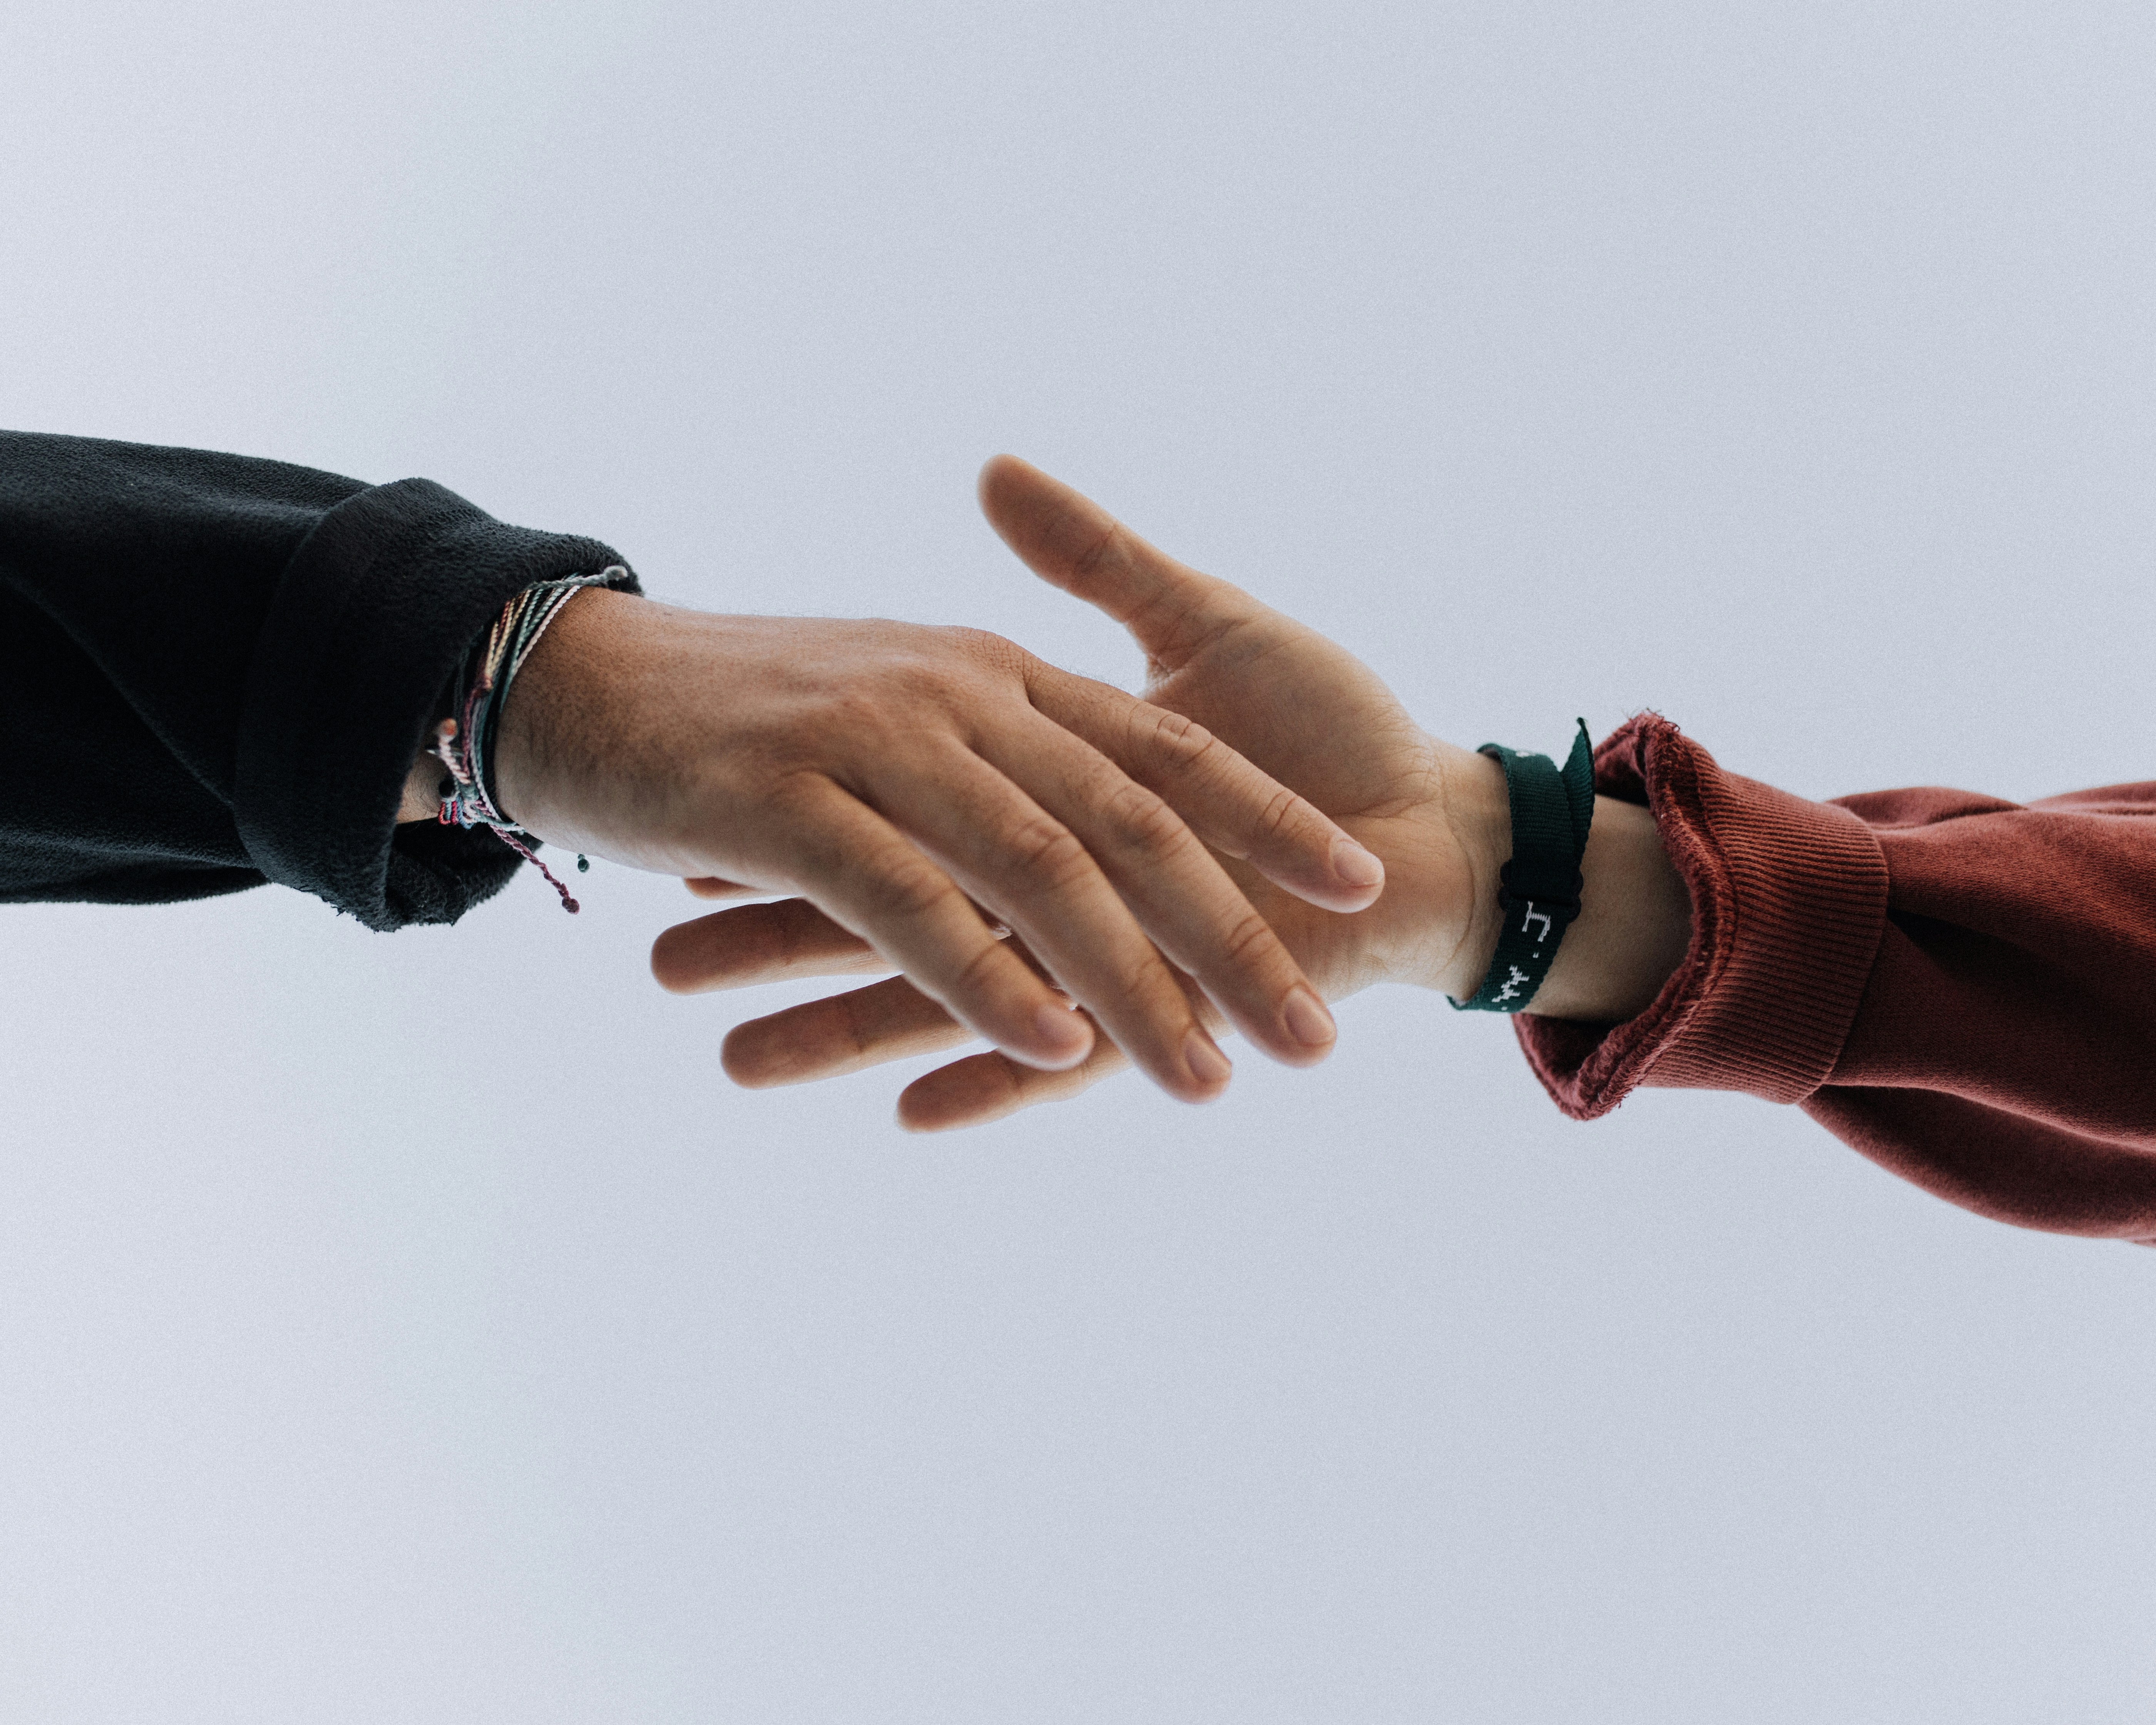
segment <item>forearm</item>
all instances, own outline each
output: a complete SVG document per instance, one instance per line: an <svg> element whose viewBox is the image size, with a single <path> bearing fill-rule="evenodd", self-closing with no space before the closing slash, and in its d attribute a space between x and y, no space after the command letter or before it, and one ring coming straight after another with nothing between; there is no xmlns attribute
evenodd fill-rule
<svg viewBox="0 0 2156 1725"><path fill-rule="evenodd" d="M316 523L363 485L331 475L240 457L43 434L0 432L0 725L14 757L0 823L0 893L11 899L167 900L260 884L264 874L239 829L241 762L255 645L269 627L283 574Z"/></svg>
<svg viewBox="0 0 2156 1725"><path fill-rule="evenodd" d="M280 880L314 893L374 927L452 919L508 877L484 834L398 829L430 710L465 643L513 593L533 581L616 561L603 546L508 526L424 480L377 485L253 457L84 439L0 433L0 722L22 759L0 819L0 898L160 901Z"/></svg>
<svg viewBox="0 0 2156 1725"><path fill-rule="evenodd" d="M1694 934L1681 960L1645 1009L1614 1025L1524 1014L1516 1023L1527 1055L1561 1108L1583 1119L1609 1111L1636 1085L1730 1089L1801 1106L1839 1137L1903 1177L1975 1211L2036 1228L2141 1239L2156 1235L2156 784L2132 785L2025 806L1963 792L1920 788L1815 803L1724 771L1672 725L1650 716L1625 726L1599 754L1602 788L1645 803L1693 906Z"/></svg>
<svg viewBox="0 0 2156 1725"><path fill-rule="evenodd" d="M1567 932L1548 978L1528 1009L1541 1017L1595 1023L1618 1023L1644 1011L1684 959L1691 933L1691 905L1684 881L1671 860L1652 814L1637 805L1600 796L1582 867L1581 913Z"/></svg>

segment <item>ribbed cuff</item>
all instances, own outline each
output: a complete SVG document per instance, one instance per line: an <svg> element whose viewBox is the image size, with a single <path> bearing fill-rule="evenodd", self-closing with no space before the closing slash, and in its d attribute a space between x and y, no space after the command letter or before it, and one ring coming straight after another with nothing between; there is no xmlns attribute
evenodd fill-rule
<svg viewBox="0 0 2156 1725"><path fill-rule="evenodd" d="M1650 808L1666 849L1691 894L1694 929L1686 958L1645 1011L1619 1026L1592 1025L1522 1014L1514 1025L1531 1065L1563 1112L1585 1120L1609 1112L1637 1086L1739 1090L1779 1102L1802 1101L1827 1080L1854 1018L1883 931L1887 892L1886 859L1868 827L1847 809L1805 800L1720 769L1709 754L1659 715L1641 714L1614 733L1596 752L1597 791Z"/></svg>
<svg viewBox="0 0 2156 1725"><path fill-rule="evenodd" d="M598 542L506 526L432 481L408 480L364 491L331 509L297 550L280 583L250 668L238 764L235 815L249 856L267 877L314 893L376 929L454 920L513 875L519 860L490 833L395 825L403 786L440 695L466 645L516 593L534 582L597 571L622 559Z"/></svg>

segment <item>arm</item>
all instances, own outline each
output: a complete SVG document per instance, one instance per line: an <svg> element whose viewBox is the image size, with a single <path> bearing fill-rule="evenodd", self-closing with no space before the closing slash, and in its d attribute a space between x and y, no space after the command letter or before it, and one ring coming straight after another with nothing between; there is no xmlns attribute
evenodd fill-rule
<svg viewBox="0 0 2156 1725"><path fill-rule="evenodd" d="M1813 803L1729 773L1669 722L1648 715L1625 727L1597 752L1601 790L1650 806L1698 911L1689 954L1645 1010L1613 1027L1522 1019L1522 1046L1558 1106L1578 1119L1604 1114L1638 1085L1734 1089L1800 1106L1835 1135L1897 1174L1978 1213L2056 1232L2156 1239L2156 783L2116 787L2020 805L1966 792L1919 788Z"/></svg>
<svg viewBox="0 0 2156 1725"><path fill-rule="evenodd" d="M1330 1051L1332 1022L1291 956L1214 858L1235 856L1273 888L1344 911L1376 897L1383 868L1321 813L1180 716L1046 665L993 635L889 623L709 616L593 588L561 611L506 696L493 749L496 805L528 834L641 865L802 893L1016 1060L1055 1069L1086 1057L1094 1040L1081 1002L1165 1088L1194 1101L1219 1091L1229 1070L1163 953L1212 990L1241 1033L1281 1060L1306 1065ZM0 442L0 685L18 764L0 836L0 897L159 901L280 880L316 892L376 927L451 919L517 866L493 835L397 819L426 791L418 752L465 645L526 586L617 563L605 546L506 526L426 480L380 486L236 456L16 434ZM1070 988L1068 999L997 939L988 916L1007 922Z"/></svg>
<svg viewBox="0 0 2156 1725"><path fill-rule="evenodd" d="M377 486L272 460L77 438L0 432L0 725L12 754L0 823L0 899L145 902L191 898L277 880L311 891L376 928L452 920L510 879L516 860L486 834L393 823L423 732L465 643L525 584L619 561L597 542L509 526L424 480Z"/></svg>

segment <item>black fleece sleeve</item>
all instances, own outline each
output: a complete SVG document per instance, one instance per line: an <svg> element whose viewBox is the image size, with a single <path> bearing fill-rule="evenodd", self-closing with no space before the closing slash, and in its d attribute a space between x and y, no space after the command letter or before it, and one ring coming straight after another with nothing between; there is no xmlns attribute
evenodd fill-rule
<svg viewBox="0 0 2156 1725"><path fill-rule="evenodd" d="M596 571L622 560L599 542L506 526L430 480L377 486L265 459L78 438L0 432L0 901L170 902L277 880L312 892L376 929L452 920L510 879L518 859L489 832L394 822L404 780L459 655L510 598L531 582Z"/></svg>

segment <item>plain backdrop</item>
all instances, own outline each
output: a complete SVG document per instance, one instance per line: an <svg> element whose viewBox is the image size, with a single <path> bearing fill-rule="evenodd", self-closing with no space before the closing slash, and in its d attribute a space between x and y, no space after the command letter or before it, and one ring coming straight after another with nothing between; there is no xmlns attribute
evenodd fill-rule
<svg viewBox="0 0 2156 1725"><path fill-rule="evenodd" d="M598 865L572 922L533 875L454 928L378 937L283 889L172 909L16 908L0 922L0 1719L42 1722L1189 1722L2097 1725L2156 1718L2156 1256L1987 1224L1897 1183L1790 1111L1737 1096L1647 1091L1593 1127L1560 1119L1496 1023L1398 990L1348 1002L1337 1055L1301 1075L1245 1051L1226 1099L1194 1111L1124 1078L1069 1105L934 1141L889 1123L904 1070L749 1096L716 1069L725 1029L808 990L677 1000L648 980L649 938L695 907L675 883ZM969 621L1125 683L1137 661L1112 627L1029 578L976 517L973 474L1005 448L1072 479L1157 541L1350 643L1444 736L1547 748L1651 705L1748 773L1814 796L1926 781L2020 797L2150 775L2156 16L2138 3L877 4L3 4L0 25L0 424L268 454L377 480L429 475L511 521L608 538L664 598L720 608Z"/></svg>

